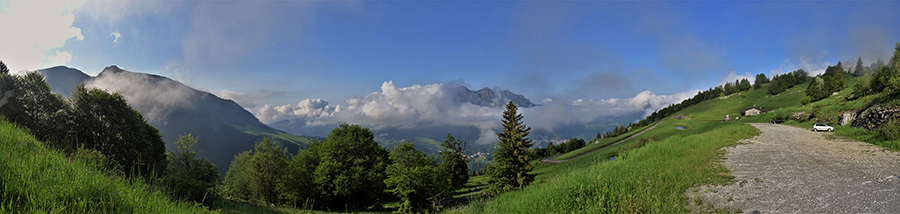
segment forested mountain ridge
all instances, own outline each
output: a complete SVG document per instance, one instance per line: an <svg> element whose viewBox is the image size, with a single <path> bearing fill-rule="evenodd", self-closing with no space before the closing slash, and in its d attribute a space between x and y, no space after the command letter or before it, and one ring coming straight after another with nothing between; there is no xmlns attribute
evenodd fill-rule
<svg viewBox="0 0 900 214"><path fill-rule="evenodd" d="M79 84L121 93L132 106L147 118L148 123L159 129L169 151L173 148L178 136L190 133L199 140L195 148L201 152L200 158L206 158L217 166L222 175L235 156L240 152L252 149L255 142L261 141L263 137L268 137L278 142L292 152L306 146L309 141L306 137L295 136L272 128L262 123L249 112L233 101L221 98L211 93L194 89L177 81L162 76L128 71L115 66L109 66L93 78L74 68L58 66L35 71L44 75L53 92L71 92L73 88Z"/></svg>

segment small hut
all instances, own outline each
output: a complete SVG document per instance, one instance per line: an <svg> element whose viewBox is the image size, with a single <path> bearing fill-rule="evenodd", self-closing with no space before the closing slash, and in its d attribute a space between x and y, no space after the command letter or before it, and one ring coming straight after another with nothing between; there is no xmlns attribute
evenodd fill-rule
<svg viewBox="0 0 900 214"><path fill-rule="evenodd" d="M746 109L742 111L742 116L749 116L758 115L766 112L763 109L759 108L754 105L753 107Z"/></svg>

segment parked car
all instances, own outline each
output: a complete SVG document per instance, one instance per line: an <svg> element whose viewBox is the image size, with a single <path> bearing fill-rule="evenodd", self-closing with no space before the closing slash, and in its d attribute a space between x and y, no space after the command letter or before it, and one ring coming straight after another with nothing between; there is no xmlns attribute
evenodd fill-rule
<svg viewBox="0 0 900 214"><path fill-rule="evenodd" d="M826 124L821 123L817 123L815 124L814 125L812 131L833 131L834 129L834 127L826 125Z"/></svg>

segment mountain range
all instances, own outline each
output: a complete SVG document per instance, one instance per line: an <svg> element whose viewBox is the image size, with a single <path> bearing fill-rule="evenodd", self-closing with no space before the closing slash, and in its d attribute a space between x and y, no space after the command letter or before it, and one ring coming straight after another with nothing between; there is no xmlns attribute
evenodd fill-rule
<svg viewBox="0 0 900 214"><path fill-rule="evenodd" d="M80 84L122 94L133 108L141 112L150 124L160 130L168 149L173 149L178 136L190 133L199 140L195 149L201 152L200 157L208 159L217 166L221 174L225 173L234 157L241 152L252 150L254 145L265 137L276 141L293 153L306 146L313 140L322 140L337 124L307 126L307 121L300 119L281 120L267 125L234 101L221 98L211 93L195 89L169 78L157 75L127 71L115 66L109 66L93 77L73 68L59 66L35 71L44 75L53 92L70 97L73 88ZM440 144L449 133L470 143L469 154L493 152L494 143L474 143L481 137L494 135L473 125L440 125L409 128L387 127L372 130L380 144L389 149L405 138L416 142L417 149L433 154L441 150ZM559 143L574 137L590 140L599 132L606 132L621 124L625 124L641 119L644 115L640 112L603 118L593 122L564 124L553 130L534 129L529 137L534 140L537 146L543 147L550 143ZM478 106L501 109L511 100L521 108L532 108L541 106L532 102L523 95L506 90L484 88L474 91L464 86L452 88L449 97L455 104L468 103Z"/></svg>
<svg viewBox="0 0 900 214"><path fill-rule="evenodd" d="M249 112L232 100L223 99L211 93L194 89L179 82L162 76L127 71L115 66L107 67L96 76L92 77L76 69L60 66L35 71L44 75L53 93L59 93L67 97L71 95L73 88L80 84L122 94L132 107L143 114L148 123L160 130L168 150L174 149L174 143L180 135L190 134L199 140L193 149L200 151L200 158L206 158L218 167L220 174L224 175L236 154L245 151L252 150L256 143L267 137L279 143L293 153L307 146L311 138L293 135L272 128L262 123Z"/></svg>

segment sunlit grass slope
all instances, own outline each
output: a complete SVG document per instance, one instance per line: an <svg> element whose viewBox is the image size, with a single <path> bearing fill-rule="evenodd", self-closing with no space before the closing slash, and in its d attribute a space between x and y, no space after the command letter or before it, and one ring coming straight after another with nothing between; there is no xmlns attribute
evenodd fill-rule
<svg viewBox="0 0 900 214"><path fill-rule="evenodd" d="M21 128L5 120L0 120L0 213L210 213L206 209L195 206L189 203L173 202L164 194L143 183L141 179L124 179L118 176L107 175L79 160L73 160L56 151L47 148Z"/></svg>
<svg viewBox="0 0 900 214"><path fill-rule="evenodd" d="M722 184L731 181L726 169L714 164L722 155L720 148L737 144L737 140L751 137L759 133L756 129L747 124L703 121L667 120L658 127L641 135L655 135L662 140L649 143L643 147L631 149L640 138L634 138L618 145L556 165L539 164L534 171L537 175L535 183L521 191L516 191L502 194L491 200L471 203L468 208L452 211L461 213L478 212L501 213L521 213L548 212L552 213L655 212L669 213L688 212L687 199L683 193L689 188L704 184ZM606 161L609 152L617 152L618 158L612 161ZM678 125L687 125L692 127L686 130L673 129Z"/></svg>

